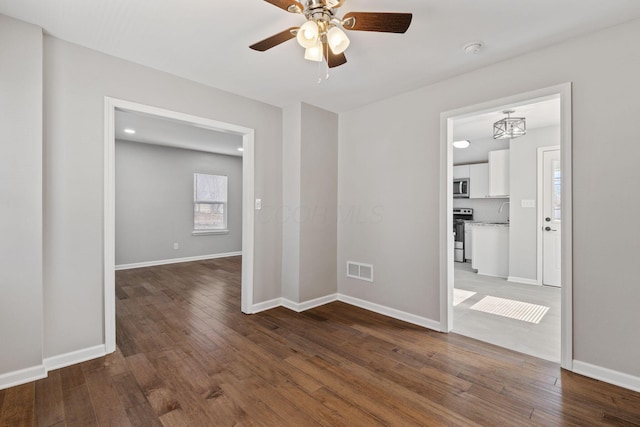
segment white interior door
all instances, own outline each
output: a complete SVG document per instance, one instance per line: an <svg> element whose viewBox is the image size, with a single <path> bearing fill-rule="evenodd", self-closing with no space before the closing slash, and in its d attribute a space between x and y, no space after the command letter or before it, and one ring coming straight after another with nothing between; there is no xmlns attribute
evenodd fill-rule
<svg viewBox="0 0 640 427"><path fill-rule="evenodd" d="M561 285L561 173L560 150L555 150L544 151L543 156L543 171L542 210L543 218L542 225L543 229L542 234L542 284L559 287Z"/></svg>

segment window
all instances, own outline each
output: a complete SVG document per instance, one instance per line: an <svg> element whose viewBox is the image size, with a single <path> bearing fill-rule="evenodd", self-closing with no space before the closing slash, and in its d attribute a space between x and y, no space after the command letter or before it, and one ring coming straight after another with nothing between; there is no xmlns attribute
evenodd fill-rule
<svg viewBox="0 0 640 427"><path fill-rule="evenodd" d="M204 233L209 232L222 231L227 229L227 197L228 177L224 176L194 173L194 233Z"/></svg>

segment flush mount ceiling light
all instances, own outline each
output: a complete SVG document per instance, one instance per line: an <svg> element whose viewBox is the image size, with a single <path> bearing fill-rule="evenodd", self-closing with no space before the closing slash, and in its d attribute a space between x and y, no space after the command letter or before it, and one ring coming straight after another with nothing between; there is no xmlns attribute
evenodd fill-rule
<svg viewBox="0 0 640 427"><path fill-rule="evenodd" d="M242 147L240 147L236 149L239 151L242 152L244 151L244 148Z"/></svg>
<svg viewBox="0 0 640 427"><path fill-rule="evenodd" d="M128 134L135 134L136 132L135 130L130 128L126 128L125 130L124 128L124 132Z"/></svg>
<svg viewBox="0 0 640 427"><path fill-rule="evenodd" d="M250 46L254 50L263 52L288 40L295 37L300 45L305 49L304 58L311 61L321 61L325 58L329 68L337 67L347 62L344 52L350 45L350 41L343 29L354 31L365 31L395 33L405 33L409 27L412 19L412 13L348 12L342 19L336 16L336 9L342 6L346 0L305 0L304 4L295 0L264 0L291 13L304 15L306 22L299 27L290 28Z"/></svg>
<svg viewBox="0 0 640 427"><path fill-rule="evenodd" d="M453 146L456 148L466 148L470 146L470 141L468 140L461 140L459 141L455 141L453 142Z"/></svg>
<svg viewBox="0 0 640 427"><path fill-rule="evenodd" d="M526 134L526 122L524 117L510 117L510 114L515 113L515 110L505 110L502 112L508 116L498 121L493 124L493 139L513 139L522 136Z"/></svg>

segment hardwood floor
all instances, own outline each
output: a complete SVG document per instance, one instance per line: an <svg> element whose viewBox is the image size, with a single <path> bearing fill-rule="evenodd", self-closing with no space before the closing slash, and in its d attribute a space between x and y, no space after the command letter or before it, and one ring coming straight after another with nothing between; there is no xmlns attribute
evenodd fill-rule
<svg viewBox="0 0 640 427"><path fill-rule="evenodd" d="M300 314L281 308L249 316L240 313L240 257L117 272L117 352L102 358L50 372L48 378L0 392L0 426L200 426L263 425L270 426L491 425L519 426L526 425L640 425L640 394L560 370L559 365L453 334L437 333L338 302L332 303Z"/></svg>

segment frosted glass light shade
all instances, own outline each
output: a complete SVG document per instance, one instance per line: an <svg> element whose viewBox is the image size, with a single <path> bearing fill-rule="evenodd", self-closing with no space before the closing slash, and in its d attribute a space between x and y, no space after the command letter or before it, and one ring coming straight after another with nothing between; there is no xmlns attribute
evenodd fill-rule
<svg viewBox="0 0 640 427"><path fill-rule="evenodd" d="M317 24L313 21L308 21L299 28L296 38L298 42L302 47L306 48L310 48L316 45L318 41L318 37L319 31Z"/></svg>
<svg viewBox="0 0 640 427"><path fill-rule="evenodd" d="M349 39L344 32L340 28L336 27L332 27L327 34L327 40L329 45L331 49L334 54L339 54L344 52L348 47L350 43Z"/></svg>
<svg viewBox="0 0 640 427"><path fill-rule="evenodd" d="M314 46L307 48L306 47L304 58L308 60L319 62L322 61L323 55L322 49L322 45L323 44L318 41Z"/></svg>

